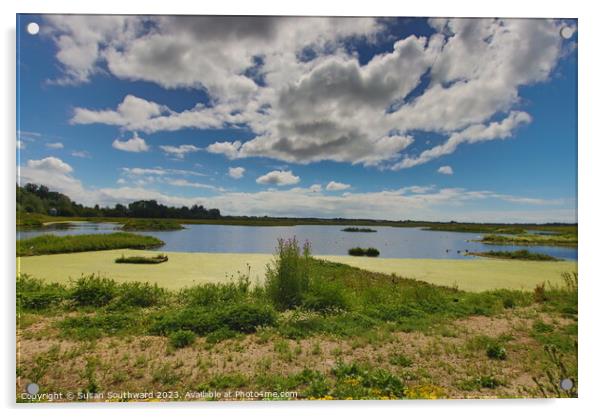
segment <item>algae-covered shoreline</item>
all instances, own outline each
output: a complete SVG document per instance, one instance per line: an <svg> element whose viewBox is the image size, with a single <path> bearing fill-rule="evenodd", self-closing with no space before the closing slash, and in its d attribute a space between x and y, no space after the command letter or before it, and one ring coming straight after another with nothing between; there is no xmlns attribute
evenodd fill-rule
<svg viewBox="0 0 602 417"><path fill-rule="evenodd" d="M123 256L148 256L157 255L155 251L125 249L17 258L19 272L56 282L66 282L71 278L77 278L82 275L94 273L125 281L144 281L161 285L173 289L205 282L223 282L239 272L250 272L252 281L261 281L265 273L265 267L273 258L273 254L245 253L207 253L165 252L171 261L156 265L141 265L115 264L114 259ZM572 261L545 261L537 262L514 260L480 259L460 260L408 258L387 259L359 258L348 256L315 256L316 258L344 264L374 272L393 274L425 281L438 285L454 286L469 291L483 291L498 288L523 289L530 290L540 283L549 281L555 283L560 280L560 273L577 271L577 263Z"/></svg>

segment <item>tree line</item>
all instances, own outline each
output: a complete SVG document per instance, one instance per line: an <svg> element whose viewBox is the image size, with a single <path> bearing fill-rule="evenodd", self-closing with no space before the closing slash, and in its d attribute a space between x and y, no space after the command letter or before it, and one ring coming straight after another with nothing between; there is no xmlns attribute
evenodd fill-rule
<svg viewBox="0 0 602 417"><path fill-rule="evenodd" d="M127 205L117 204L113 207L101 207L97 204L93 207L87 207L71 200L67 195L54 191L50 191L47 186L28 183L22 187L17 184L16 197L17 210L30 213L38 213L62 216L103 217L164 218L207 219L215 219L222 218L219 209L214 208L208 209L200 205L176 207L163 205L154 200L143 200L135 201Z"/></svg>

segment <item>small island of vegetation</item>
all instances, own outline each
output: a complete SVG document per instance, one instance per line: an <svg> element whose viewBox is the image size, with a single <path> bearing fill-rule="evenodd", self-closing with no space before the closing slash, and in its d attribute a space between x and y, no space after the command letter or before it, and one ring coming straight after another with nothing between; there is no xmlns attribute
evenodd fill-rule
<svg viewBox="0 0 602 417"><path fill-rule="evenodd" d="M477 252L472 252L468 253L468 255L484 257L490 258L505 259L527 260L536 261L560 261L560 259L549 255L539 253L535 253L522 249L524 250L510 251L499 251Z"/></svg>
<svg viewBox="0 0 602 417"><path fill-rule="evenodd" d="M380 253L378 249L370 247L365 249L360 247L356 247L348 250L348 254L352 256L360 256L377 257L381 254Z"/></svg>
<svg viewBox="0 0 602 417"><path fill-rule="evenodd" d="M126 221L121 228L121 230L128 231L167 231L180 230L184 228L183 226L175 221L171 220L161 219L132 219Z"/></svg>
<svg viewBox="0 0 602 417"><path fill-rule="evenodd" d="M155 256L150 257L140 256L131 256L127 257L123 255L119 258L115 259L115 263L119 263L142 264L157 264L169 261L168 260L168 255L160 254Z"/></svg>
<svg viewBox="0 0 602 417"><path fill-rule="evenodd" d="M368 233L372 233L377 232L377 230L369 228L351 227L347 227L343 229L341 229L341 231L346 232L351 232Z"/></svg>
<svg viewBox="0 0 602 417"><path fill-rule="evenodd" d="M143 236L130 233L120 232L108 234L90 234L78 235L58 236L50 234L27 239L17 240L16 247L17 256L31 256L36 255L81 252L116 249L149 249L162 246L164 242L152 236Z"/></svg>
<svg viewBox="0 0 602 417"><path fill-rule="evenodd" d="M509 236L493 234L486 235L479 241L484 244L499 245L552 246L557 246L576 247L578 241L576 231L574 234L570 233L562 234L524 234Z"/></svg>

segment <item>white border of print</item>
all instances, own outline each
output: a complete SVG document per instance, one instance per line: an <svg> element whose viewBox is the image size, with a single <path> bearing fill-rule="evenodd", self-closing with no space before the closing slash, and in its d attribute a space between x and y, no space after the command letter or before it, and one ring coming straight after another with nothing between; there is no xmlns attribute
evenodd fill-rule
<svg viewBox="0 0 602 417"><path fill-rule="evenodd" d="M2 368L0 384L1 405L8 414L30 414L54 416L81 415L104 416L108 410L127 408L130 416L175 414L180 415L210 415L279 416L283 414L294 416L337 414L356 417L375 411L382 415L424 415L501 416L530 413L558 416L585 414L599 406L600 368L600 334L599 329L601 282L602 271L596 255L599 250L599 238L602 233L599 220L601 211L599 180L602 176L602 163L596 163L602 153L602 133L595 117L600 115L600 70L599 41L602 37L599 15L592 3L568 1L527 2L523 0L508 0L501 2L431 0L427 2L409 2L378 0L363 2L311 0L287 2L273 0L196 2L177 0L152 4L148 2L125 2L121 0L105 0L98 2L74 2L67 0L30 0L26 2L11 0L1 2L2 38L2 58L0 68L4 95L0 101L4 137L2 141L2 177L3 203L0 207L2 230L3 301L1 311L5 332L2 345ZM15 13L220 14L418 16L446 16L565 17L579 18L579 224L580 316L579 331L580 337L579 400L491 400L375 402L369 401L342 402L252 403L95 404L37 405L15 404L15 342L14 285L15 267L14 188L16 179L15 154Z"/></svg>

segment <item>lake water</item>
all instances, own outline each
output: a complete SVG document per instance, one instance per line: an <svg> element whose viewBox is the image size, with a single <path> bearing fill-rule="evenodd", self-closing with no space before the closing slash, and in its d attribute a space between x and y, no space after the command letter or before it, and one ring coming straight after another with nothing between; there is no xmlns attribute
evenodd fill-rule
<svg viewBox="0 0 602 417"><path fill-rule="evenodd" d="M534 246L505 246L487 245L471 241L481 238L483 234L433 231L426 231L419 228L371 227L377 233L365 233L343 232L344 225L330 226L319 225L281 226L184 225L185 229L176 231L136 232L140 234L155 236L166 243L157 251L248 253L273 253L278 238L290 238L295 237L301 242L310 241L313 255L347 255L348 249L356 246L377 248L382 258L415 258L460 259L472 258L464 255L465 251L476 252L499 250L511 251L526 248L531 251L571 260L577 260L577 248ZM96 233L112 233L118 230L119 225L112 223L76 222L69 225L57 225L39 230L17 231L17 239L23 239L45 234L70 235Z"/></svg>

